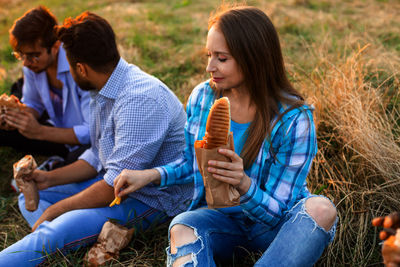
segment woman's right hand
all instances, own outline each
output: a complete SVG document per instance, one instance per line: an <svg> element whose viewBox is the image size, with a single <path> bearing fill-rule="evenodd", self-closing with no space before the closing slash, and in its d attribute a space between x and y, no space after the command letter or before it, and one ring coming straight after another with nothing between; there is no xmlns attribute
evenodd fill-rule
<svg viewBox="0 0 400 267"><path fill-rule="evenodd" d="M161 177L158 171L154 169L142 170L129 170L125 169L114 179L114 193L116 197L122 197L138 190L144 187L150 183L159 183Z"/></svg>

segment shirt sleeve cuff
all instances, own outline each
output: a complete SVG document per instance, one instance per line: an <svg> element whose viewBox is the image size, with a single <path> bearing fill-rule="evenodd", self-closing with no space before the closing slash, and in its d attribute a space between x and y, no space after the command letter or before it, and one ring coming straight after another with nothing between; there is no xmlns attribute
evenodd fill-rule
<svg viewBox="0 0 400 267"><path fill-rule="evenodd" d="M104 180L105 180L107 184L113 187L114 185L114 181L116 177L120 174L120 171L114 170L107 170L107 171L104 176Z"/></svg>
<svg viewBox="0 0 400 267"><path fill-rule="evenodd" d="M240 197L240 203L245 206L250 205L251 199L253 199L255 195L257 192L257 187L253 180L251 178L251 183L248 191Z"/></svg>
<svg viewBox="0 0 400 267"><path fill-rule="evenodd" d="M166 172L162 167L156 167L155 169L159 172L161 177L160 182L159 188L165 188L167 186L166 181L167 177Z"/></svg>
<svg viewBox="0 0 400 267"><path fill-rule="evenodd" d="M100 172L102 169L103 168L101 163L99 159L97 157L93 152L91 148L88 149L78 158L85 161L89 164L98 172Z"/></svg>
<svg viewBox="0 0 400 267"><path fill-rule="evenodd" d="M81 145L82 144L88 144L90 143L90 139L89 130L88 126L82 125L77 125L73 127L74 132L77 138Z"/></svg>

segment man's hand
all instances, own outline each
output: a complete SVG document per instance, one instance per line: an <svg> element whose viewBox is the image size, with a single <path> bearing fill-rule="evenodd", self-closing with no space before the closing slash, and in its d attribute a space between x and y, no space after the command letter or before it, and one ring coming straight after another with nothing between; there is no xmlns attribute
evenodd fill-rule
<svg viewBox="0 0 400 267"><path fill-rule="evenodd" d="M15 130L16 129L7 124L6 120L5 119L5 115L6 117L5 113L0 113L0 130L4 130L9 131Z"/></svg>
<svg viewBox="0 0 400 267"><path fill-rule="evenodd" d="M50 172L35 169L30 176L23 178L26 180L34 180L39 190L43 190L54 185L51 184L51 178Z"/></svg>
<svg viewBox="0 0 400 267"><path fill-rule="evenodd" d="M40 140L42 136L42 126L31 112L27 111L19 111L14 109L10 109L6 111L5 120L9 126L16 128L22 135L28 138L32 139L36 139Z"/></svg>
<svg viewBox="0 0 400 267"><path fill-rule="evenodd" d="M372 220L372 225L378 227L378 226L382 226L385 228L380 232L379 236L381 240L385 240L396 231L397 228L400 228L400 212L394 212L384 217L377 217Z"/></svg>

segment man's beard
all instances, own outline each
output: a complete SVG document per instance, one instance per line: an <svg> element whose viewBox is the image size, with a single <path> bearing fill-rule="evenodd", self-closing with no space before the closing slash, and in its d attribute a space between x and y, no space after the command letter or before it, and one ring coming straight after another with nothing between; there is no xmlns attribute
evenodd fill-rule
<svg viewBox="0 0 400 267"><path fill-rule="evenodd" d="M76 83L82 90L87 91L92 91L97 89L95 87L90 81L86 80L85 80L79 77L76 77L75 83L76 81Z"/></svg>

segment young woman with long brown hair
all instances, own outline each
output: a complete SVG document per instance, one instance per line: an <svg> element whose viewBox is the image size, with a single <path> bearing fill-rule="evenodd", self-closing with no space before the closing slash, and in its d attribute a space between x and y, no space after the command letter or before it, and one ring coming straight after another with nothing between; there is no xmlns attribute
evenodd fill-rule
<svg viewBox="0 0 400 267"><path fill-rule="evenodd" d="M186 149L181 159L166 166L146 171L125 171L115 180L115 192L121 196L136 190L149 182L160 183L161 187L184 183L194 183L193 199L187 212L182 213L174 218L169 228L170 246L167 250L168 266L215 266L215 259L223 260L230 259L239 246L249 251L262 251L263 255L256 264L260 266L310 266L315 263L334 236L336 221L336 208L326 197L312 195L306 187L306 177L317 151L317 143L312 108L304 103L303 97L291 85L286 75L278 36L274 26L265 13L255 7L223 7L210 18L207 40L208 61L207 70L211 75L211 79L198 85L193 91L187 104ZM211 105L219 97L228 97L231 105L231 128L234 138L235 151L219 148L220 153L231 159L231 163L210 160L208 170L217 179L234 186L241 195L239 206L219 209L206 209L203 181L197 166L193 143L204 136L207 118Z"/></svg>

